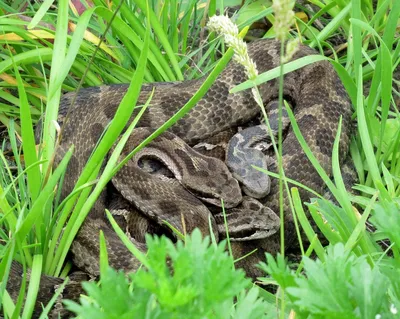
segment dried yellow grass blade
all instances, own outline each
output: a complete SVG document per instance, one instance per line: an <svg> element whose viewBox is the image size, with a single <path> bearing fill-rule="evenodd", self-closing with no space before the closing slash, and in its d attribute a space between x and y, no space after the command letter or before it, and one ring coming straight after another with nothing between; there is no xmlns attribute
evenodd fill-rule
<svg viewBox="0 0 400 319"><path fill-rule="evenodd" d="M86 30L84 33L84 39L94 44L94 45L98 45L99 42L100 44L100 38L96 36L92 33L90 31ZM119 58L114 54L112 50L111 51L103 41L100 46L101 49L112 57L116 60L119 61ZM69 21L68 26L71 31L75 31L76 27L76 24L70 22Z"/></svg>
<svg viewBox="0 0 400 319"><path fill-rule="evenodd" d="M31 38L34 39L54 39L54 34L51 33L44 30L31 30L25 34ZM1 34L0 36L0 40L13 41L23 41L24 39L18 35L14 33L7 33L5 34Z"/></svg>

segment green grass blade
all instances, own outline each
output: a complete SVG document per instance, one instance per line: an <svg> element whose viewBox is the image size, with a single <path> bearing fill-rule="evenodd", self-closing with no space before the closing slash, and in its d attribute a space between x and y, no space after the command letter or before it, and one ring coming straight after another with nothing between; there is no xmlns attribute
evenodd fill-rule
<svg viewBox="0 0 400 319"><path fill-rule="evenodd" d="M38 63L42 61L50 61L53 56L53 50L49 48L36 48L38 49L28 51L14 55L13 59L9 58L4 60L5 61L0 62L0 74L4 73L15 66L18 66L22 64L25 65L29 64Z"/></svg>
<svg viewBox="0 0 400 319"><path fill-rule="evenodd" d="M359 220L354 230L348 239L345 245L346 250L347 249L352 249L357 245L355 244L365 236L364 234L366 230L365 225L370 214L374 204L378 196L377 192L371 199L363 214ZM368 250L364 249L364 253L368 254L369 253L375 250Z"/></svg>
<svg viewBox="0 0 400 319"><path fill-rule="evenodd" d="M230 93L236 93L262 84L263 83L279 77L280 72L280 68L279 66L270 70L259 75L252 81L248 80L236 86L230 90ZM307 65L315 63L319 61L330 60L329 58L319 55L310 55L295 60L285 64L284 70L283 74L286 74L301 68Z"/></svg>
<svg viewBox="0 0 400 319"><path fill-rule="evenodd" d="M292 197L295 210L296 214L301 226L309 241L311 242L316 235L304 211L301 199L297 188L293 187L291 190ZM315 250L318 257L323 261L324 259L325 253L322 245L318 239L316 239L315 246Z"/></svg>
<svg viewBox="0 0 400 319"><path fill-rule="evenodd" d="M96 9L95 7L84 12L79 19L77 24L69 46L65 58L61 60L62 66L58 72L53 84L49 89L48 98L50 101L53 97L53 95L60 91L61 86L70 71L70 69L72 66L80 49L83 40L84 34L87 28L91 18Z"/></svg>
<svg viewBox="0 0 400 319"><path fill-rule="evenodd" d="M2 253L2 258L0 262L0 277L1 281L0 288L0 301L4 311L11 317L11 316L15 309L15 305L9 296L6 290L6 286L8 282L11 265L15 249L15 240L11 240L8 244L8 247L5 248Z"/></svg>
<svg viewBox="0 0 400 319"><path fill-rule="evenodd" d="M111 225L118 236L124 244L136 259L147 268L149 268L149 264L145 255L138 249L135 246L132 242L125 234L118 225L113 218L111 214L108 210L106 210L106 214L108 219L111 224Z"/></svg>
<svg viewBox="0 0 400 319"><path fill-rule="evenodd" d="M352 2L354 1L352 1L346 5L346 7L341 10L340 11L323 29L317 36L317 38L312 41L309 45L310 47L314 47L318 44L316 43L323 41L329 37L332 33L336 31L339 27L348 28L343 22L346 18L350 11L352 7Z"/></svg>
<svg viewBox="0 0 400 319"><path fill-rule="evenodd" d="M16 66L15 68L15 72L18 83L18 90L20 101L21 134L23 142L22 146L24 155L25 165L27 167L31 167L31 169L27 170L27 178L29 190L29 195L33 203L39 194L41 182L41 175L40 171L39 166L34 165L38 160L36 154L35 141L32 121L30 109L21 76Z"/></svg>
<svg viewBox="0 0 400 319"><path fill-rule="evenodd" d="M358 81L358 89L356 109L357 109L357 117L358 129L360 136L363 148L368 166L369 171L372 176L373 182L376 187L384 185L380 175L378 165L377 165L370 136L368 130L363 102L363 96L362 94L363 90L362 85L362 81ZM360 67L358 76L361 80L362 74L362 70Z"/></svg>
<svg viewBox="0 0 400 319"><path fill-rule="evenodd" d="M168 80L176 80L170 68L166 62L164 58L157 48L153 46L152 49L155 51L148 51L148 59L151 64L160 74L163 79ZM143 45L143 41L120 17L116 16L113 23L116 25L115 30L116 34L121 34L128 37L129 39L139 51L142 51ZM97 12L100 16L109 21L113 15L113 11L100 7L99 6ZM147 68L150 66L146 64ZM139 62L137 60L137 65Z"/></svg>
<svg viewBox="0 0 400 319"><path fill-rule="evenodd" d="M291 123L293 131L303 150L307 157L310 161L320 176L336 199L341 200L337 189L330 179L330 178L326 173L316 158L307 144L298 126L293 112L290 107L286 105L286 109L288 113Z"/></svg>
<svg viewBox="0 0 400 319"><path fill-rule="evenodd" d="M6 197L6 193L0 184L0 209L5 216L5 218L8 224L9 229L11 232L15 232L17 221L17 219L13 213L8 213L13 210L8 201Z"/></svg>
<svg viewBox="0 0 400 319"><path fill-rule="evenodd" d="M48 181L48 182L40 193L36 201L34 202L30 211L26 218L24 220L20 228L16 233L16 234L21 242L32 228L34 224L37 224L37 221L42 219L42 211L47 201L53 194L54 189L58 181L65 170L68 163L72 155L73 146L66 154L60 164L54 172L52 176Z"/></svg>
<svg viewBox="0 0 400 319"><path fill-rule="evenodd" d="M42 255L36 254L33 259L33 262L31 272L29 276L29 282L27 295L22 316L22 319L27 319L31 318L34 308L39 289L40 280L41 280L42 263L43 259L42 260Z"/></svg>
<svg viewBox="0 0 400 319"><path fill-rule="evenodd" d="M159 67L153 63L156 68L157 72L163 75L163 81L171 81L176 78L173 73L169 64L167 60L157 45L154 39L150 39L150 51L154 54L155 60L159 63ZM124 3L121 8L121 14L127 22L132 29L142 38L144 38L146 33L146 28L139 19L129 7ZM115 2L119 4L119 1Z"/></svg>
<svg viewBox="0 0 400 319"><path fill-rule="evenodd" d="M54 0L44 0L38 11L37 11L35 15L32 19L30 23L28 25L28 29L32 29L36 27L37 25L42 19L51 6L53 4Z"/></svg>
<svg viewBox="0 0 400 319"><path fill-rule="evenodd" d="M393 1L392 4L390 12L388 18L386 22L383 36L383 40L388 48L391 48L393 44L394 38L398 29L398 22L400 14L400 2L398 1Z"/></svg>
<svg viewBox="0 0 400 319"><path fill-rule="evenodd" d="M107 251L106 242L104 234L102 230L101 229L99 235L100 255L100 275L101 277L105 275L107 270L109 266L108 261L108 255Z"/></svg>
<svg viewBox="0 0 400 319"><path fill-rule="evenodd" d="M45 319L49 318L48 314L49 314L54 304L56 303L57 299L63 291L65 287L68 283L69 282L69 278L66 278L64 282L58 287L57 288L54 294L49 302L44 308L39 318L40 319Z"/></svg>
<svg viewBox="0 0 400 319"><path fill-rule="evenodd" d="M335 61L331 61L331 62L339 76L346 90L349 95L352 105L356 105L357 93L357 91L355 83L353 79L346 70L341 64Z"/></svg>
<svg viewBox="0 0 400 319"><path fill-rule="evenodd" d="M65 0L60 0L58 3L57 22L51 66L49 85L48 91L52 93L50 100L48 98L46 114L43 126L43 135L44 137L42 155L42 159L50 159L54 153L56 137L56 130L53 124L57 119L58 110L61 93L60 87L58 90L52 89L57 82L58 73L64 68L62 64L65 58L67 45L68 25L68 9L69 1ZM50 162L43 163L43 171L48 172Z"/></svg>
<svg viewBox="0 0 400 319"><path fill-rule="evenodd" d="M341 173L340 166L341 162L339 158L339 144L341 132L342 118L340 119L332 151L332 172L337 190L338 192L338 196L340 196L340 200L338 199L341 205L349 215L352 220L355 225L356 221L352 208L351 203L349 199L348 192L344 183Z"/></svg>
<svg viewBox="0 0 400 319"><path fill-rule="evenodd" d="M358 74L360 68L362 68L362 53L361 51L362 47L361 28L356 24L352 23L351 26L352 26L351 31L352 40L350 43L351 47L350 50L352 50L351 54L354 60L354 74ZM360 0L352 0L351 4L352 6L351 14L352 18L350 21L359 20L361 19L361 4ZM362 81L362 78L358 79Z"/></svg>
<svg viewBox="0 0 400 319"><path fill-rule="evenodd" d="M172 65L172 67L175 72L176 78L173 80L183 80L183 76L181 71L179 67L178 61L169 41L167 36L158 18L152 9L149 8L147 1L143 0L133 0L144 14L149 16L150 21L149 22L154 30L154 32L162 45L163 45L165 52L169 59Z"/></svg>

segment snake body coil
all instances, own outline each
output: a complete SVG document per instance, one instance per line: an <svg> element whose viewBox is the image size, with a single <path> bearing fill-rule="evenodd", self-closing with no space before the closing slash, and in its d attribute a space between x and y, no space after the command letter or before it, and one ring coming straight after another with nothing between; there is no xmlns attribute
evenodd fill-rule
<svg viewBox="0 0 400 319"><path fill-rule="evenodd" d="M199 195L204 199L213 198L217 194L233 207L238 204L236 200L240 196L237 185L221 160L211 167L187 153L187 145L193 145L224 130L244 124L258 115L260 111L249 90L230 95L229 90L247 79L241 66L232 61L197 105L168 131L171 137L164 135L158 138L171 138L177 136L187 143L165 151L176 157L173 164L179 173L193 178L192 183L199 186L198 190L191 190L192 194ZM340 117L342 121L339 156L343 159L348 151L351 123L351 105L342 83L328 61L320 61L285 75L284 86L284 96L291 102L299 128L312 151L327 173L331 174L331 158L333 145ZM55 163L59 163L71 145L75 146L74 154L69 164L61 196L66 197L72 190L83 168L105 128L112 119L128 87L122 84L81 89L65 126L60 146L57 150ZM85 271L98 276L98 233L101 228L105 235L108 247L110 265L127 270L135 270L139 265L105 222L104 211L111 201L105 192L99 199L80 230L72 246L74 262ZM128 202L124 208L131 206L141 210L141 214L156 222L184 217L189 230L204 224L205 217L202 209L187 215L188 206L158 196L163 190L154 191L160 185L159 180L153 181L147 176L119 173L113 183ZM140 127L153 129L157 128L178 111L193 95L201 85L202 79L166 84L147 84L142 87L138 104L144 104L154 87L154 94L150 105L139 122ZM283 166L286 176L297 181L318 192L323 190L323 182L302 150L290 127L283 143ZM238 257L258 247L258 252L240 262L250 276L260 275L253 264L263 259L265 251L276 252L279 248L279 232L275 230L269 236L249 237L249 241L233 242L234 254ZM248 52L257 65L260 74L279 65L280 43L274 40L259 40L248 44ZM273 80L258 86L265 106L278 98L278 80ZM272 178L269 195L259 201L267 208L279 213L277 180ZM287 195L284 199L286 246L295 239L292 217L288 209ZM251 216L232 215L231 224L236 233L241 234L241 225L251 226ZM62 97L59 120L63 122L74 93L68 93ZM302 45L292 59L297 59L316 52ZM250 212L260 209L246 198L243 205ZM189 203L199 207L203 205L200 201L188 198ZM307 192L300 190L303 201L308 200L310 196ZM276 161L268 169L277 172ZM140 204L134 204L137 197L144 199ZM139 248L145 250L144 243L138 243ZM235 224L235 217L242 221ZM257 234L263 231L258 228Z"/></svg>

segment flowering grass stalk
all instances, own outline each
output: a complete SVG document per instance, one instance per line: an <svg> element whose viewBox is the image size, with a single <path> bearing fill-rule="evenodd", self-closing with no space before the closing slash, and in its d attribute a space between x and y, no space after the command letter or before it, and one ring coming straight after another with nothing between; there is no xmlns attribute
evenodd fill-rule
<svg viewBox="0 0 400 319"><path fill-rule="evenodd" d="M294 4L294 0L273 0L273 5L272 5L275 15L275 20L274 29L276 34L276 38L281 41L280 60L279 93L278 116L278 153L279 183L279 189L280 217L282 221L284 219L283 202L283 182L284 174L282 164L282 109L283 105L284 71L284 63L287 62L294 53L295 47L291 45L291 52L285 56L284 53L284 44L288 34L290 26L294 23L294 14L293 10ZM281 253L284 257L284 227L281 227ZM281 296L282 300L281 307L281 314L284 314L285 304L285 295L284 290L281 290ZM291 200L291 196L286 183L287 195L290 202ZM293 218L296 224L297 219ZM292 207L292 211L294 214L294 210ZM280 224L284 226L284 223ZM304 252L302 252L303 256Z"/></svg>
<svg viewBox="0 0 400 319"><path fill-rule="evenodd" d="M278 156L277 156L279 172L279 187L280 217L282 221L284 219L283 202L283 182L284 174L282 164L282 109L284 101L283 100L284 76L284 63L288 61L292 57L296 50L296 48L293 44L294 42L288 42L287 48L290 48L285 56L285 43L290 28L294 21L294 11L293 13L294 0L274 0L272 5L275 15L275 21L274 28L277 39L281 41L280 60L279 92L278 117ZM281 231L281 254L284 255L284 229L282 226ZM287 187L287 195L290 201L290 193ZM294 218L295 222L296 218Z"/></svg>
<svg viewBox="0 0 400 319"><path fill-rule="evenodd" d="M255 80L258 75L257 67L254 61L249 57L246 43L240 38L237 27L227 16L215 16L211 17L207 26L212 31L222 34L226 44L234 50L234 55L232 59L244 67L244 71L250 81ZM273 148L278 160L278 166L280 179L279 181L280 203L281 233L281 253L284 254L284 222L283 199L283 184L284 182L292 211L294 211L292 201L291 201L289 188L285 179L282 162L282 123L283 87L283 65L281 62L279 101L279 121L278 146L273 135L265 108L261 96L257 87L255 85L252 89L252 93L255 100L260 107L263 114L270 137L272 141ZM296 50L295 42L289 42L286 56L281 55L281 61L289 60ZM282 55L284 51L284 43L282 40ZM290 15L287 15L287 20ZM281 25L283 20L280 20Z"/></svg>
<svg viewBox="0 0 400 319"><path fill-rule="evenodd" d="M279 82L279 98L278 121L278 149L274 137L271 130L269 120L260 94L256 85L252 89L252 93L255 100L261 108L277 159L279 174L279 214L281 222L280 228L281 254L284 257L285 249L284 209L283 184L284 182L292 212L294 213L294 209L288 185L284 173L282 159L282 120L284 63L290 60L298 48L298 41L287 41L286 54L285 53L285 42L290 27L294 22L294 13L292 9L294 5L294 0L287 0L279 1L277 0L273 2L273 8L275 12L275 30L277 39L281 41L280 73ZM209 19L208 27L210 31L214 31L223 35L226 44L234 50L234 60L244 67L244 72L250 80L255 80L258 74L257 68L255 62L249 57L246 43L239 37L238 28L227 16L214 16ZM285 303L284 302L284 291L282 290L281 301L281 314L284 314ZM294 218L297 231L299 231L296 218ZM304 255L304 252L300 241L301 250Z"/></svg>

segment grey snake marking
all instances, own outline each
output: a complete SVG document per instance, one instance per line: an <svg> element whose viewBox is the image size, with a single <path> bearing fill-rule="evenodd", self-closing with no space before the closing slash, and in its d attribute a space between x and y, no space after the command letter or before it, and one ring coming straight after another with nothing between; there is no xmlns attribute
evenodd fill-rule
<svg viewBox="0 0 400 319"><path fill-rule="evenodd" d="M309 146L327 173L331 174L331 153L339 120L342 116L342 129L340 141L340 158L344 159L348 150L351 127L351 104L342 83L329 62L321 61L285 75L284 95L291 102L298 125ZM259 108L253 99L250 90L229 95L229 90L246 79L242 67L232 61L223 72L203 98L187 115L168 131L190 145L194 145L218 133L248 122L259 114ZM57 150L55 162L59 163L71 145L75 145L75 152L69 164L62 191L63 198L71 192L83 167L107 124L111 121L128 86L121 84L82 89L79 93L63 133L61 144ZM74 263L89 274L98 275L98 233L101 228L106 236L110 265L116 268L134 271L139 265L105 222L104 211L112 202L105 190L96 203L77 235L71 248ZM170 220L172 210L175 217L183 214L188 232L197 226L207 233L208 228L204 228L204 213L187 213L174 202L156 197L147 177L136 177L135 181L127 172L120 171L112 182L116 189L122 193L125 202L115 204L116 210L139 209L143 215L157 223L162 219ZM157 83L143 85L138 104L143 104L154 87L155 91L151 104L139 122L139 127L155 129L160 126L191 98L200 86L203 79L158 85ZM239 197L237 183L223 165L216 164L215 169L206 168L208 164L203 163L197 168L183 145L173 151L179 160L174 163L179 172L185 171L184 164L194 168L198 178L206 182L201 184L195 182L201 189L190 189L193 195L198 195L209 204L213 198L223 199L234 208ZM318 192L322 192L324 183L314 169L302 150L290 127L283 143L283 167L287 177L296 180ZM232 246L235 256L239 257L257 248L257 252L239 263L252 278L261 274L253 264L263 259L266 251L273 253L280 249L279 231L266 231L255 239L233 242ZM248 44L248 50L260 73L267 71L279 65L280 43L274 40L259 40ZM246 199L241 207L251 213L246 216L233 210L230 226L241 238L241 227L252 225L252 211L261 209ZM277 179L272 179L269 194L259 200L261 206L279 212ZM259 89L265 106L278 98L278 83L276 79L260 85ZM293 220L288 208L288 201L286 193L284 197L286 247L295 241ZM63 96L58 121L63 122L72 98L70 93ZM316 53L312 49L302 46L293 59ZM191 198L185 198L202 212L206 206L188 192ZM300 190L301 200L306 201L311 197L307 192ZM272 161L269 170L276 172L276 162ZM146 200L147 204L135 202L137 196ZM144 251L145 245L135 239L137 246ZM218 222L213 222L214 232L218 234ZM137 181L142 183L140 187L134 186ZM265 220L277 221L269 216Z"/></svg>

